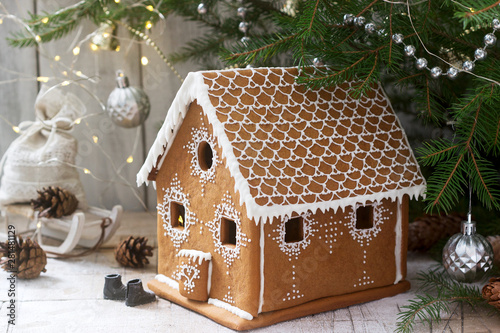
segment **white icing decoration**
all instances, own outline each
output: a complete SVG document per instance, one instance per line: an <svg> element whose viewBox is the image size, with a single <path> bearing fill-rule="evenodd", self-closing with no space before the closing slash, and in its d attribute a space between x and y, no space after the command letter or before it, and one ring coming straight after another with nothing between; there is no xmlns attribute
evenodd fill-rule
<svg viewBox="0 0 500 333"><path fill-rule="evenodd" d="M265 278L264 271L264 257L265 259L264 252L265 238L264 229L264 225L262 222L260 225L260 283L259 298L259 302L258 313L261 313L264 301L264 294Z"/></svg>
<svg viewBox="0 0 500 333"><path fill-rule="evenodd" d="M385 199L395 200L406 194L412 197L424 196L425 183L410 148L408 157L399 153L409 147L406 137L384 91L379 87L374 88L374 98L363 97L359 100L351 99L347 87L336 87L347 97L341 101L335 98L322 99L332 93L322 89L312 91L298 88L296 83L288 78L297 73L295 68L265 69L267 68L190 73L177 94L145 162L137 176L137 184L148 183L147 177L153 168L160 169L186 114L188 105L195 100L202 106L204 114L213 128L213 134L221 148L221 153L235 182L235 189L240 195L240 205L245 204L248 216L258 222L272 221L273 217L281 218L294 212L299 213L344 209L357 203L364 204ZM375 159L379 166L383 165L390 169L389 177L377 173L378 169L371 171L376 173L367 179L369 183L361 184L354 174L358 171L362 177L369 168L367 162L359 171L350 162L359 152ZM276 106L286 112L294 107L301 107L300 113L295 113L290 121L282 117L274 123L262 115L272 113L269 104L264 104L257 98L249 97L244 103L241 96L247 96L247 87L257 91L257 95L272 100L272 107ZM286 196L279 197L276 185L268 185L278 182L292 183L299 180L307 182L302 186L303 192L295 202L287 201ZM336 175L345 175L357 185L349 189L347 182L337 181L338 189L328 188L325 181ZM278 176L270 174L268 163L281 166L280 170L292 170L293 176L288 176L282 172ZM240 89L240 95L230 95L236 91L235 82L237 77L250 83ZM347 160L347 171L340 170L338 165L327 160L333 158ZM314 170L314 174L305 174L305 168L291 165L303 160ZM300 137L291 139L289 130L299 125L307 126L300 129ZM280 149L268 152L270 157L263 158L263 151L277 142ZM272 89L284 96L283 101L279 101L265 89ZM320 199L331 194L344 196L337 199L325 200ZM259 131L266 131L267 139L260 139L255 135ZM234 89L217 96L212 92L230 88ZM299 156L295 144L299 144L306 156ZM317 163L329 164L327 174ZM383 148L375 148L374 140L382 141ZM260 121L247 117L251 110L253 115L260 117ZM377 176L386 177L384 183L376 183ZM317 199L306 203L303 199L306 195ZM295 102L293 94L301 95L302 102ZM282 203L274 204L270 198L283 199ZM403 175L412 177L402 186ZM274 187L271 191L263 192L264 185ZM367 132L368 125L377 127L375 131ZM266 204L257 204L256 199L268 200ZM333 110L335 117L328 113L319 110ZM389 130L383 130L378 125L383 123ZM341 151L333 154L332 145ZM318 135L310 136L306 133L317 131ZM279 76L278 80L270 80L270 76ZM256 76L263 80L261 84L257 84ZM306 118L298 119L297 114L303 114ZM375 193L369 191L371 187L377 188ZM387 136L384 143L379 136ZM361 105L364 114L358 114ZM379 115L374 113L375 109L381 110ZM254 99L253 105L245 104ZM393 181L391 174L399 179ZM225 80L229 85L220 85ZM309 147L321 146L318 150ZM160 164L155 164L161 155ZM305 91L314 97L309 98ZM357 132L352 131L356 124ZM318 157L313 155L322 151ZM331 135L324 134L333 130ZM228 99L237 100L231 103ZM372 135L375 139L368 139Z"/></svg>
<svg viewBox="0 0 500 333"><path fill-rule="evenodd" d="M214 183L216 171L216 166L221 163L217 152L214 148L216 144L213 136L209 134L206 128L203 127L199 129L195 128L192 129L191 134L192 140L183 148L188 148L188 152L192 155L190 167L191 169L191 175L198 177L200 182L202 186L201 195L204 196L204 187L208 181ZM210 146L212 150L212 165L208 170L204 170L200 167L198 151L199 144L203 142L207 142Z"/></svg>
<svg viewBox="0 0 500 333"><path fill-rule="evenodd" d="M300 254L302 249L306 249L311 243L311 239L318 230L313 227L319 223L311 217L313 216L309 211L301 215L301 220L303 224L303 240L296 242L285 242L285 224L291 219L286 215L284 219L274 230L273 228L273 233L277 233L279 234L271 239L275 240L278 244L281 251L291 257L295 257L297 258Z"/></svg>
<svg viewBox="0 0 500 333"><path fill-rule="evenodd" d="M194 292L194 288L196 287L195 282L196 279L200 279L200 270L198 269L198 265L196 265L196 262L192 263L191 262L191 258L189 258L189 263L180 265L179 276L179 280L183 278L184 276L184 289L186 290L188 294Z"/></svg>
<svg viewBox="0 0 500 333"><path fill-rule="evenodd" d="M235 304L235 301L231 294L230 287L228 284L228 290L226 294L223 298L223 301L228 303L231 304Z"/></svg>
<svg viewBox="0 0 500 333"><path fill-rule="evenodd" d="M157 212L163 219L164 236L168 236L178 251L182 243L187 242L190 234L190 226L195 224L198 220L195 215L190 209L189 197L184 193L176 174L171 184L171 188L163 188L164 193L163 202L157 205ZM172 226L170 210L171 202L181 203L184 206L185 212L184 228L177 228Z"/></svg>
<svg viewBox="0 0 500 333"><path fill-rule="evenodd" d="M203 261L203 260L208 261L210 261L212 257L210 253L189 249L181 249L177 254L178 257L189 257L193 259L193 261L198 260L198 263L200 266Z"/></svg>
<svg viewBox="0 0 500 333"><path fill-rule="evenodd" d="M222 255L228 268L231 266L235 259L238 259L240 255L241 246L247 246L247 242L251 241L247 238L246 234L241 231L241 224L240 213L236 210L229 193L223 194L222 202L215 206L214 219L206 223L206 225L212 233L216 252ZM220 235L221 221L223 217L234 221L236 225L236 246L226 246L222 244Z"/></svg>
<svg viewBox="0 0 500 333"><path fill-rule="evenodd" d="M212 270L212 262L210 259L209 264L208 273L207 290L207 295L210 295L211 287Z"/></svg>
<svg viewBox="0 0 500 333"><path fill-rule="evenodd" d="M402 202L398 199L396 203L397 207L397 217L395 229L395 254L396 274L394 284L396 284L401 281L403 277L401 272L402 260L402 216Z"/></svg>
<svg viewBox="0 0 500 333"><path fill-rule="evenodd" d="M187 249L183 249L178 252L177 257L185 257L189 258L189 263L184 265L179 266L175 276L179 279L185 277L187 282L183 284L189 293L193 292L195 285L195 279L200 279L200 271L197 266L201 265L203 261L207 261L209 265L208 270L207 293L209 295L211 287L212 263L212 257L210 253L208 253L196 250Z"/></svg>
<svg viewBox="0 0 500 333"><path fill-rule="evenodd" d="M358 204L352 208L347 217L346 223L350 234L354 241L357 241L361 247L366 247L363 250L363 258L362 265L366 265L367 253L367 248L372 240L377 237L378 233L382 230L381 227L385 221L389 220L392 213L388 208L385 208L383 204L376 202L368 205L373 207L373 225L371 228L363 229L356 229L356 219L357 221L356 212L357 208L365 205ZM375 283L374 282L367 273L365 269L361 278L360 277L354 287L359 287L371 284Z"/></svg>
<svg viewBox="0 0 500 333"><path fill-rule="evenodd" d="M208 304L211 304L215 306L226 310L236 315L241 318L248 320L252 320L253 316L249 313L245 311L227 303L219 300L217 299L209 298L208 300Z"/></svg>
<svg viewBox="0 0 500 333"><path fill-rule="evenodd" d="M159 274L155 276L155 279L160 282L167 284L170 287L174 289L179 290L179 283L176 281L162 274Z"/></svg>
<svg viewBox="0 0 500 333"><path fill-rule="evenodd" d="M278 243L280 250L288 256L290 261L293 259L298 260L302 250L305 250L310 244L313 237L319 230L313 227L319 224L316 220L314 220L310 212L306 212L301 215L303 237L301 241L295 242L285 242L285 225L290 219L287 215L282 222L278 224L276 228L272 230L272 233L277 235L271 238ZM291 288L291 292L288 292L286 297L281 300L288 301L298 299L304 296L293 281ZM292 280L295 280L296 270L296 266L292 264Z"/></svg>
<svg viewBox="0 0 500 333"><path fill-rule="evenodd" d="M363 246L365 242L368 246L371 240L376 237L381 230L381 225L390 218L391 212L381 204L377 203L371 204L358 204L354 206L355 208L350 211L347 217L347 225L349 228L349 232L353 239L359 243ZM362 206L373 206L373 227L365 229L356 229L356 221L357 220L356 213L357 208Z"/></svg>

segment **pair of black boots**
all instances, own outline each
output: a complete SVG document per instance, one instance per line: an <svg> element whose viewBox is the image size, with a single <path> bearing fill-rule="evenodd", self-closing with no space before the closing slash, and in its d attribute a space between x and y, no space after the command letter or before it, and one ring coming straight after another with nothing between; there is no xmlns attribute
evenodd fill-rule
<svg viewBox="0 0 500 333"><path fill-rule="evenodd" d="M105 282L103 291L104 299L117 300L125 300L125 305L133 307L139 305L146 304L155 301L156 297L154 293L144 290L140 279L133 279L127 282L127 286L123 285L120 274L109 274L105 276Z"/></svg>

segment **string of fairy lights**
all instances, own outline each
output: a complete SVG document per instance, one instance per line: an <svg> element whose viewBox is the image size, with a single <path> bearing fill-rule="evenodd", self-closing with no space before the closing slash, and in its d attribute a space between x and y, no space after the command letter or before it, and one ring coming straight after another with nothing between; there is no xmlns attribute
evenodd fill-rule
<svg viewBox="0 0 500 333"><path fill-rule="evenodd" d="M98 76L86 75L83 69L76 68L78 58L83 51L89 49L93 52L104 50L120 52L121 48L119 43L111 44L105 44L120 38L116 35L112 21L100 27L88 35L81 37L82 29L78 30L70 48L71 64L67 65L63 60L63 54L52 54L46 50L41 42L41 37L35 34L21 18L9 12L0 1L0 26L6 20L12 21L30 34L37 43L38 51L42 57L50 61L51 67L58 69L62 76L36 76L26 77L26 74L0 66L0 70L18 77L10 80L0 81L0 85L24 81L33 81L52 84L51 89L72 85L82 89L99 105L100 111L86 114L74 120L70 127L81 125L86 127L86 133L90 133L90 141L106 159L113 172L111 179L101 177L89 166L82 166L55 159L50 159L40 163L61 163L79 170L84 174L101 183L107 183L108 187L115 184L129 188L142 207L147 210L147 205L139 194L135 185L128 181L122 173L127 165L132 164L141 140L141 127L136 128L132 149L127 157L119 163L106 151L100 143L101 139L99 134L94 134L88 119L106 114L106 106L96 94L86 86L86 83L99 84L100 80ZM144 32L138 31L124 23L118 22L140 39L139 43L152 48L182 83L183 79L175 68L148 34L153 25L150 21L146 21ZM4 122L17 134L22 134L23 128L9 121L5 116L0 114L0 119ZM163 15L151 5L145 5L139 1L130 6L142 6L156 15L161 19L165 19ZM143 54L140 59L141 66L147 66L151 61ZM121 41L128 41L135 44L139 41L121 37ZM41 18L41 23L48 23L49 17ZM115 0L117 4L121 0ZM108 10L103 6L104 11Z"/></svg>

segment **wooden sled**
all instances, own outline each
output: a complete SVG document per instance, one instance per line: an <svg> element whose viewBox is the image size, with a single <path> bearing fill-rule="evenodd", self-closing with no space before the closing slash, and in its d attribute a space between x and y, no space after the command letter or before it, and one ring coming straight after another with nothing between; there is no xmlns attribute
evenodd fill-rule
<svg viewBox="0 0 500 333"><path fill-rule="evenodd" d="M14 205L18 207L8 206L2 211L2 215L5 217L5 221L8 226L8 213L20 214L27 217L32 220L30 226L36 228L35 234L37 242L45 251L57 254L65 254L70 252L78 245L89 248L93 247L99 240L101 233L101 224L104 218L109 218L110 223L105 229L102 243L111 238L118 228L120 224L123 207L119 205L114 206L111 211L106 210L95 207L90 207L86 211L78 210L71 215L60 218L52 218L38 217L38 213L25 207L20 210L19 206ZM63 242L57 246L49 245L44 243L43 236L57 239Z"/></svg>

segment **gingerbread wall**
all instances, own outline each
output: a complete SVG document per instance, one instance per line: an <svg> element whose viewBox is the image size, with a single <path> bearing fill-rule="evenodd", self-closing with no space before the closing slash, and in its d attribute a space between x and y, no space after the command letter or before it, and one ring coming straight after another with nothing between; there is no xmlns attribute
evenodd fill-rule
<svg viewBox="0 0 500 333"><path fill-rule="evenodd" d="M210 298L217 299L257 316L260 284L259 265L259 229L253 221L249 221L244 207L239 206L239 195L234 190L235 184L226 167L212 129L200 106L195 101L191 105L171 147L168 152L156 178L158 206L158 273L177 281L180 273L176 255L180 249L189 249L212 253L212 270ZM220 216L234 220L237 225L237 245L222 245L219 231ZM170 209L168 200L184 203L186 228L171 228L169 219ZM209 142L213 152L213 165L208 171L201 168L197 162L198 142Z"/></svg>
<svg viewBox="0 0 500 333"><path fill-rule="evenodd" d="M406 195L402 201L395 202L384 199L379 205L374 206L374 214L376 218L373 228L367 229L355 229L354 208L348 207L343 211L308 214L304 216L303 241L295 243L285 243L284 238L284 221L275 219L272 224L264 225L265 238L264 255L264 276L265 284L262 311L265 312L289 307L323 297L345 294L393 284L406 276L406 240L408 199ZM395 252L396 248L400 255L399 259Z"/></svg>

